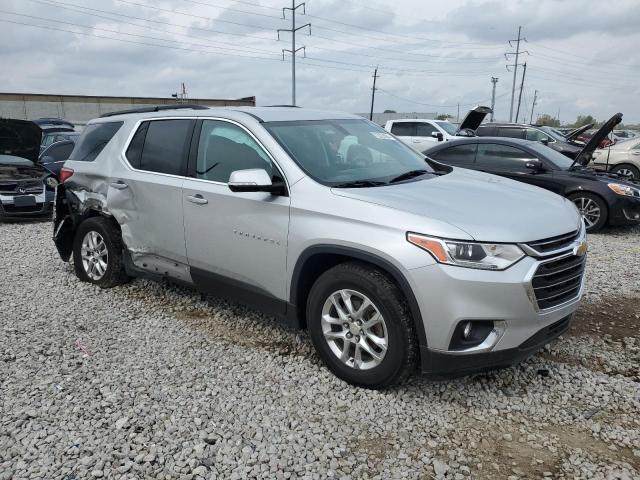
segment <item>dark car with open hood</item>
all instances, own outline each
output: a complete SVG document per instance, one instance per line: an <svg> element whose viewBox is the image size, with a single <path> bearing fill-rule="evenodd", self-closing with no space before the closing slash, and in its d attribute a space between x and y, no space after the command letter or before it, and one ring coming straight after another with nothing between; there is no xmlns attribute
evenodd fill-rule
<svg viewBox="0 0 640 480"><path fill-rule="evenodd" d="M598 171L588 166L598 145L622 120L622 114L618 113L602 126L573 160L538 142L506 137L472 137L439 144L423 152L435 169L441 164L477 170L506 177L546 189L572 200L582 214L588 232L596 232L606 225L640 225L640 184L618 175Z"/></svg>
<svg viewBox="0 0 640 480"><path fill-rule="evenodd" d="M52 173L38 162L42 133L41 128L33 122L13 119L0 119L0 220L39 217L46 217L51 214L55 188L57 181Z"/></svg>

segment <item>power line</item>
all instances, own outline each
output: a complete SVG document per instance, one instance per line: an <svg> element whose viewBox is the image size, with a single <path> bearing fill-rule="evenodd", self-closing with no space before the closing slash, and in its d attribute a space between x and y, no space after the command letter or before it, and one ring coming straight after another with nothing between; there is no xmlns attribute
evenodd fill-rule
<svg viewBox="0 0 640 480"><path fill-rule="evenodd" d="M150 36L130 33L98 27L90 25L85 25L42 17L0 10L1 13L24 17L67 25L90 29L114 34L161 41L168 42L174 42L174 39L170 39ZM272 55L276 55L278 53L259 50L235 48L231 47L219 47L209 44L190 43L190 45L210 48L225 49L231 51L236 51L244 53L264 53Z"/></svg>

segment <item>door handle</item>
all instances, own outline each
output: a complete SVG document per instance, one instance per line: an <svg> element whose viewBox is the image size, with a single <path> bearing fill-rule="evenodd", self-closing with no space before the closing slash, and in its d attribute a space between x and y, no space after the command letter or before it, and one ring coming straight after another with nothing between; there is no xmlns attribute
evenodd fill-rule
<svg viewBox="0 0 640 480"><path fill-rule="evenodd" d="M188 201L195 204L202 205L207 204L208 200L204 198L200 194L197 194L193 195L189 195L186 197Z"/></svg>
<svg viewBox="0 0 640 480"><path fill-rule="evenodd" d="M114 188L119 190L123 190L129 187L128 186L126 183L125 183L121 181L116 181L118 182L112 182L111 185Z"/></svg>

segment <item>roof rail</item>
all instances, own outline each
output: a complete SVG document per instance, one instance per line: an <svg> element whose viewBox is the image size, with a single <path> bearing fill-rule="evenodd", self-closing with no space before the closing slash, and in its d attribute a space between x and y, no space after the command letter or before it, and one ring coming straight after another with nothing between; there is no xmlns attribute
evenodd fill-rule
<svg viewBox="0 0 640 480"><path fill-rule="evenodd" d="M176 105L160 105L152 107L144 107L136 109L124 110L106 113L99 116L99 118L109 117L123 114L156 112L160 111L169 110L183 109L204 110L210 108L202 105L192 104L180 104Z"/></svg>

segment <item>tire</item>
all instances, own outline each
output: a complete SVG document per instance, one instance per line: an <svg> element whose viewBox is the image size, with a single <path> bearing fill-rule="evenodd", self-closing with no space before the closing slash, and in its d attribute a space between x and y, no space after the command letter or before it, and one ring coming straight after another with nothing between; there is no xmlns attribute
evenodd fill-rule
<svg viewBox="0 0 640 480"><path fill-rule="evenodd" d="M625 178L628 178L634 180L640 180L640 169L633 165L629 164L619 164L611 168L611 172L619 175Z"/></svg>
<svg viewBox="0 0 640 480"><path fill-rule="evenodd" d="M417 359L417 344L413 321L405 297L391 279L382 271L365 263L357 262L347 262L336 266L323 273L314 284L309 294L306 311L307 324L315 349L328 368L339 378L353 385L373 389L379 389L399 383L415 370ZM348 308L343 296L349 298L352 309ZM372 304L362 308L366 298ZM360 362L356 365L358 349ZM375 315L376 310L382 318ZM331 323L324 319L330 317Z"/></svg>
<svg viewBox="0 0 640 480"><path fill-rule="evenodd" d="M110 288L125 283L129 280L124 268L123 255L123 244L119 233L113 226L109 220L103 217L91 217L80 224L75 234L73 248L74 269L77 276L81 281L92 283L103 288ZM83 256L83 248L87 247L92 248L95 269L91 268L91 260L87 260L87 255ZM94 244L83 242L91 242L90 238L94 240Z"/></svg>
<svg viewBox="0 0 640 480"><path fill-rule="evenodd" d="M585 221L586 229L588 233L594 233L598 231L606 225L608 217L608 207L604 200L599 196L595 194L587 192L580 192L569 195L568 197L576 206L580 211ZM598 210L597 219L595 213ZM594 212L590 216L589 212Z"/></svg>

